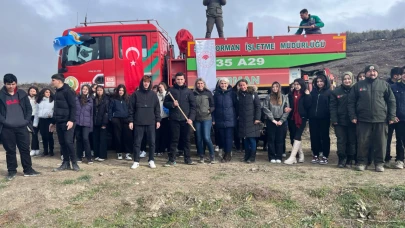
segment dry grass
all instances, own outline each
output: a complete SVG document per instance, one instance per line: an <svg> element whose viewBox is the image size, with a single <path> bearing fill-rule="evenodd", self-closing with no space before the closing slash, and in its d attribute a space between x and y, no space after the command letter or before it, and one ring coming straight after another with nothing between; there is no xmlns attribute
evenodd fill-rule
<svg viewBox="0 0 405 228"><path fill-rule="evenodd" d="M224 164L188 166L181 164L180 158L178 167L165 168L159 165L165 162L165 158L157 158L158 169L154 170L148 169L146 160L141 161L141 167L136 170L129 170L131 162L115 160L114 156L105 162L92 165L82 164L80 172L69 171L56 173L50 171L61 162L56 158L33 158L34 167L44 174L38 177L25 178L20 175L12 182L0 181L0 227L187 227L191 226L196 227L400 227L405 225L405 184L401 176L403 171L387 170L383 173L368 171L360 173L349 169L336 169L336 152L332 152L330 165L322 166L309 164L310 151L306 145L307 162L303 164L293 166L273 165L266 162L266 153L259 151L257 163L248 165L238 161L242 155L235 152L232 163ZM6 175L5 155L1 152L0 161L0 175Z"/></svg>

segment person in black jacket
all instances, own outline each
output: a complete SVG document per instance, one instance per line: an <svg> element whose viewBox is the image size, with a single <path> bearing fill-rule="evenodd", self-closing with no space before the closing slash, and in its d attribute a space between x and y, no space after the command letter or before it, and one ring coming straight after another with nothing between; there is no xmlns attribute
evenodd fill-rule
<svg viewBox="0 0 405 228"><path fill-rule="evenodd" d="M28 96L26 92L17 88L17 77L12 74L6 74L3 79L4 85L0 92L0 128L1 140L6 153L6 159L8 172L7 179L10 180L14 179L17 173L17 168L16 147L18 147L21 158L21 162L23 167L24 176L36 176L40 174L32 168L32 163L30 153L30 140L29 131L33 132L32 121L31 123L32 108Z"/></svg>
<svg viewBox="0 0 405 228"><path fill-rule="evenodd" d="M334 127L337 140L338 168L343 168L349 165L351 166L354 159L356 148L356 125L351 122L348 113L347 105L348 103L348 99L354 80L352 72L344 72L342 79L342 85L331 92L330 103L330 110L331 122Z"/></svg>
<svg viewBox="0 0 405 228"><path fill-rule="evenodd" d="M306 125L308 118L308 112L311 105L311 98L310 93L306 86L305 81L300 78L294 80L294 91L289 94L289 101L291 110L290 115L289 125L293 125L290 128L290 133L294 139L293 146L290 157L283 163L290 165L297 163L296 155L299 151L299 160L302 161L304 160L304 154L302 149L302 145L301 138Z"/></svg>
<svg viewBox="0 0 405 228"><path fill-rule="evenodd" d="M93 112L93 120L94 124L93 129L93 133L94 151L95 161L103 162L107 157L107 134L108 116L109 98L105 95L104 90L104 86L98 85L96 89L96 93L93 104L94 105Z"/></svg>
<svg viewBox="0 0 405 228"><path fill-rule="evenodd" d="M76 154L74 150L74 135L76 116L76 97L75 93L69 85L64 83L65 78L63 74L59 73L52 76L52 84L56 89L54 104L53 124L50 125L50 130L53 131L56 129L61 150L61 154L63 155L63 161L60 167L53 170L56 171L60 171L64 170L71 169L70 162L72 163L73 170L79 171L80 169L77 163L77 159Z"/></svg>
<svg viewBox="0 0 405 228"><path fill-rule="evenodd" d="M190 153L190 125L192 125L196 115L196 107L195 98L191 90L186 87L185 81L185 77L184 73L180 72L175 75L175 83L173 87L169 89L168 93L172 95L175 100L173 101L170 95L166 95L164 102L164 106L169 109L169 117L171 132L171 143L169 155L169 160L165 166L168 167L176 165L176 150L178 146L180 139L183 143L184 157L184 162L189 165L194 165L195 163L191 160ZM184 117L179 108L181 108L187 118Z"/></svg>
<svg viewBox="0 0 405 228"><path fill-rule="evenodd" d="M392 124L388 126L387 144L386 148L385 163L386 161L388 167L392 166L389 164L391 160L391 145L393 133L395 132L397 140L396 142L396 151L400 151L403 146L401 140L398 140L400 138L398 134L398 126L397 122ZM387 79L387 83L391 85L391 86L397 83L400 78L401 78L403 69L399 67L395 67L391 69L391 70L389 79Z"/></svg>
<svg viewBox="0 0 405 228"><path fill-rule="evenodd" d="M123 160L122 152L126 152L125 160L132 160L130 155L133 150L133 131L129 127L128 116L129 118L129 109L128 111L129 103L129 99L125 85L120 84L116 89L114 95L110 100L108 117L111 122L113 126L114 142L116 149L118 160Z"/></svg>
<svg viewBox="0 0 405 228"><path fill-rule="evenodd" d="M160 113L160 106L158 98L155 92L151 90L152 86L151 77L149 76L144 76L140 82L139 89L132 94L129 104L129 128L135 131L134 144L134 162L130 169L135 169L139 167L141 143L146 133L147 142L149 145L149 167L153 169L156 168L154 161L155 146L155 129L159 129L161 120Z"/></svg>
<svg viewBox="0 0 405 228"><path fill-rule="evenodd" d="M391 168L400 169L404 169L404 149L403 145L405 145L405 68L403 68L401 74L401 80L392 85L391 86L394 95L396 99L396 115L395 120L396 130L395 128L397 142L396 153L395 164L392 165Z"/></svg>
<svg viewBox="0 0 405 228"><path fill-rule="evenodd" d="M238 119L239 125L239 137L244 139L245 155L243 161L247 163L255 162L256 156L256 138L260 137L260 131L261 107L260 100L257 93L254 91L253 87L249 86L247 80L243 79L239 83L240 88L237 94L238 103L236 108L237 108Z"/></svg>
<svg viewBox="0 0 405 228"><path fill-rule="evenodd" d="M328 164L328 159L330 151L330 139L329 135L330 123L330 112L329 108L330 96L330 82L325 75L318 75L313 82L313 89L311 92L312 102L311 107L309 111L309 123L310 131L311 147L313 152L313 156L312 163L318 163L322 165ZM323 157L319 158L320 151L324 152L323 153Z"/></svg>

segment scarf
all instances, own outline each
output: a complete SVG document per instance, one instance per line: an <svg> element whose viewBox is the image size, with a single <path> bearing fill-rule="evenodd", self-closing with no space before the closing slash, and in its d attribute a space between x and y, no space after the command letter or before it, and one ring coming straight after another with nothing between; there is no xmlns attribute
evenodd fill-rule
<svg viewBox="0 0 405 228"><path fill-rule="evenodd" d="M294 120L295 124L299 129L302 124L302 119L299 113L299 101L301 97L301 95L300 91L294 90L293 95L293 103L294 107L293 111L292 120Z"/></svg>

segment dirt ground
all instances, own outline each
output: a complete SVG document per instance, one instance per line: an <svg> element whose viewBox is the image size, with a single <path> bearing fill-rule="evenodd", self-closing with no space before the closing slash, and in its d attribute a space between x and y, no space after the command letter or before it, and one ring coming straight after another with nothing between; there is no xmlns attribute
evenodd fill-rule
<svg viewBox="0 0 405 228"><path fill-rule="evenodd" d="M142 159L140 168L134 170L130 169L132 161L118 161L111 150L108 160L101 163L96 161L93 165L81 164L82 171L51 172L61 163L57 156L50 158L33 157L33 167L43 175L36 177L23 177L20 165L18 176L12 181L0 180L0 227L228 227L401 227L405 227L405 194L404 171L388 169L383 173L377 173L372 170L357 172L353 170L336 168L337 161L335 144L336 140L332 135L332 149L329 164L324 166L310 164L311 155L308 139L304 139L305 163L291 166L280 164L271 164L267 162L267 154L259 149L257 162L253 164L246 164L239 161L243 154L234 152L232 162L225 164L200 164L193 166L184 165L180 157L177 167L162 167L166 160L165 156L156 158L157 169L152 170L147 165L147 158ZM0 153L0 176L7 175L4 149ZM196 150L192 150L195 159Z"/></svg>

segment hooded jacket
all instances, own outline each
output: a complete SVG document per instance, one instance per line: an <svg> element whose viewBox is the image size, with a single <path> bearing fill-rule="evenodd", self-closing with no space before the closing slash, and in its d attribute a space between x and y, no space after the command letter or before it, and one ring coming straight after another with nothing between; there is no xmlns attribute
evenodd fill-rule
<svg viewBox="0 0 405 228"><path fill-rule="evenodd" d="M171 88L169 88L168 92L172 95L174 99L178 101L179 105L186 116L193 121L194 121L196 114L196 107L195 98L192 91L188 89L186 85L180 86L176 84ZM164 101L164 107L165 107L169 109L169 118L170 120L181 121L186 121L185 117L183 115L177 106L175 108L172 98L167 94Z"/></svg>
<svg viewBox="0 0 405 228"><path fill-rule="evenodd" d="M238 103L236 95L231 86L229 84L227 90L223 91L218 85L214 93L214 98L215 110L212 114L213 118L213 123L214 121L217 128L226 128L235 127L236 123L237 109L237 105Z"/></svg>
<svg viewBox="0 0 405 228"><path fill-rule="evenodd" d="M310 94L312 98L311 108L309 110L309 119L329 119L330 117L330 112L329 107L331 90L330 92L330 82L328 78L324 75L318 75L313 81L313 88ZM316 81L321 78L324 82L324 87L321 89L318 88Z"/></svg>
<svg viewBox="0 0 405 228"><path fill-rule="evenodd" d="M76 121L76 100L75 102L76 97L75 93L68 84L65 83L61 88L57 89L56 90L54 102L54 107L53 122L56 123L65 123L69 121L74 122Z"/></svg>
<svg viewBox="0 0 405 228"><path fill-rule="evenodd" d="M401 82L394 83L396 84L391 85L392 90L396 100L396 117L401 121L405 121L405 83Z"/></svg>
<svg viewBox="0 0 405 228"><path fill-rule="evenodd" d="M89 94L87 97L87 103L86 103L82 105L81 103L81 99L80 95L76 97L76 124L79 126L93 128L93 99Z"/></svg>
<svg viewBox="0 0 405 228"><path fill-rule="evenodd" d="M110 99L109 108L108 117L111 122L112 118L122 118L126 121L128 120L129 112L128 108L129 104L129 101L126 100L122 97L116 98L118 97L113 97Z"/></svg>
<svg viewBox="0 0 405 228"><path fill-rule="evenodd" d="M261 106L259 97L252 86L248 86L246 91L239 90L237 94L237 98L238 102L236 107L237 109L239 128L239 137L241 138L250 137L248 138L260 137L260 133L261 127L259 124L253 124L257 120L261 120Z"/></svg>
<svg viewBox="0 0 405 228"><path fill-rule="evenodd" d="M97 104L97 97L93 99L93 116L94 126L107 126L108 124L108 118L109 102L109 98L105 95L103 95L100 101Z"/></svg>
<svg viewBox="0 0 405 228"><path fill-rule="evenodd" d="M155 125L156 123L161 121L160 110L160 104L156 93L152 89L152 83L150 83L148 88L143 87L143 80L141 80L138 89L134 92L130 98L129 107L129 123L133 122L134 125L143 125L141 126L150 125Z"/></svg>
<svg viewBox="0 0 405 228"><path fill-rule="evenodd" d="M342 77L342 85L338 87L334 90L331 92L330 101L330 107L329 105L330 111L331 123L337 123L338 125L347 126L351 123L348 112L348 101L349 95L353 85L354 79L353 74L352 77L352 84L349 86L344 86L343 81L345 74Z"/></svg>
<svg viewBox="0 0 405 228"><path fill-rule="evenodd" d="M28 98L28 96L26 92L20 89L17 89L16 94L19 100L18 101L22 109L23 115L24 120L26 120L26 123L21 124L27 126L31 129L31 132L33 130L31 121L32 111L32 107ZM6 99L7 101L7 96L10 96L7 91L7 90L4 85L0 92L0 133L1 133L7 118L7 106Z"/></svg>
<svg viewBox="0 0 405 228"><path fill-rule="evenodd" d="M210 120L212 119L211 113L215 110L214 102L212 92L207 89L204 88L203 91L198 91L196 88L193 93L194 93L196 101L196 116L195 120L197 121L201 121Z"/></svg>
<svg viewBox="0 0 405 228"><path fill-rule="evenodd" d="M357 119L357 121L371 123L385 123L388 121L394 121L396 113L396 104L395 97L392 91L391 87L385 80L367 78L364 80L356 83L353 87L350 92L348 104L348 111L350 120Z"/></svg>

